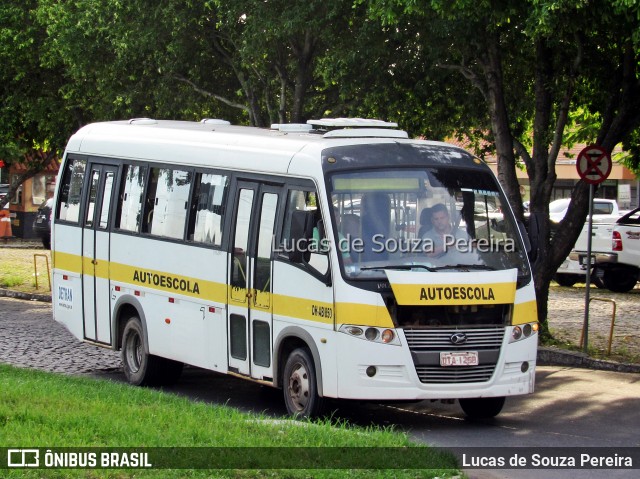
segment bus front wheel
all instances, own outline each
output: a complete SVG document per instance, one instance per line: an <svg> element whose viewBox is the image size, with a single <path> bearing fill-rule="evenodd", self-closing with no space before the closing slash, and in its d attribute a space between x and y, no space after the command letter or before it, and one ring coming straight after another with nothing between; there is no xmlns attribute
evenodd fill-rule
<svg viewBox="0 0 640 479"><path fill-rule="evenodd" d="M460 406L468 418L473 420L478 419L486 419L495 417L500 413L505 403L505 397L490 397L486 398L469 398L459 399Z"/></svg>
<svg viewBox="0 0 640 479"><path fill-rule="evenodd" d="M320 414L323 406L323 399L317 394L317 381L314 364L310 354L308 350L304 348L298 348L291 352L287 359L284 367L283 384L284 398L286 407L289 414L299 417L310 418Z"/></svg>

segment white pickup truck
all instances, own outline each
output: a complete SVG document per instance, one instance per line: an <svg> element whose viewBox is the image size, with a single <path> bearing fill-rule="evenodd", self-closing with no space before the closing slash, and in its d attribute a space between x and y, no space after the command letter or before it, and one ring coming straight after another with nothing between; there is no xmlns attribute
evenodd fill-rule
<svg viewBox="0 0 640 479"><path fill-rule="evenodd" d="M586 270L586 266L580 264L577 259L573 260L569 255L559 268L554 276L554 280L562 286L572 286L579 282L585 282ZM609 199L595 198L593 204L593 224L600 223L609 225L613 224L624 214L628 213L628 211L621 211L618 206L617 201L613 199ZM550 216L552 226L562 220L565 215L569 205L570 200L568 197L551 202L549 206ZM594 270L591 279L592 283L601 288L605 288L602 280L603 270ZM577 244L584 244L582 250L587 251L586 241L588 225L586 221ZM571 252L575 251L575 245Z"/></svg>
<svg viewBox="0 0 640 479"><path fill-rule="evenodd" d="M604 287L615 292L626 292L632 289L640 278L640 207L620 217L614 222L608 223L594 222L592 228L592 256L591 263L595 268L594 282L602 281ZM588 225L585 226L570 256L570 260L578 263L585 273L588 262L587 257L587 235Z"/></svg>

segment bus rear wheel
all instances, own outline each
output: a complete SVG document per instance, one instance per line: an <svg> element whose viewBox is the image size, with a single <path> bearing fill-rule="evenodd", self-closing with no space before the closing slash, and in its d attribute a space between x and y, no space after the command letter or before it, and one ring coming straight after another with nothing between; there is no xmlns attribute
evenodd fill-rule
<svg viewBox="0 0 640 479"><path fill-rule="evenodd" d="M459 403L467 418L474 420L477 419L488 419L497 416L501 411L505 403L505 397L490 397L486 398L469 398L459 399Z"/></svg>
<svg viewBox="0 0 640 479"><path fill-rule="evenodd" d="M309 351L305 348L298 348L291 352L287 359L284 368L283 383L284 399L287 410L291 415L304 418L309 418L314 417L320 414L323 408L323 399L317 394L317 379L314 364Z"/></svg>
<svg viewBox="0 0 640 479"><path fill-rule="evenodd" d="M174 384L179 378L183 368L183 363L163 358L146 353L147 348L145 345L142 324L138 317L134 316L128 319L122 335L122 359L124 374L130 384L142 386L153 386Z"/></svg>

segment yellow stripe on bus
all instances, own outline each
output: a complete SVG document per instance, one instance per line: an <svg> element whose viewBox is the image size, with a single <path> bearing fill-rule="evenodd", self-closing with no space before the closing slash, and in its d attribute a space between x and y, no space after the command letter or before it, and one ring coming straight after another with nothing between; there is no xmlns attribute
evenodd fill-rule
<svg viewBox="0 0 640 479"><path fill-rule="evenodd" d="M56 269L82 274L84 269L85 274L93 275L95 267L95 276L126 284L158 290L168 293L179 294L214 302L227 303L229 286L223 283L215 282L102 260L97 260L95 265L91 259L60 252L54 252ZM272 294L273 311L275 315L301 319L328 324L352 324L356 325L394 328L393 322L386 307L371 304L353 303L331 303L279 294ZM515 293L515 283L495 283L475 285L419 285L393 284L393 290L399 304L429 305L482 304L513 304ZM537 321L537 306L535 300L514 305L513 324L520 324ZM461 293L461 288L465 288L465 292Z"/></svg>
<svg viewBox="0 0 640 479"><path fill-rule="evenodd" d="M514 309L512 319L512 324L514 325L527 323L534 322L538 321L537 304L535 300L516 304L514 305Z"/></svg>
<svg viewBox="0 0 640 479"><path fill-rule="evenodd" d="M335 314L334 311L333 303L329 303L308 299L278 294L273 294L273 311L275 315L302 319L317 322L328 324L333 324Z"/></svg>
<svg viewBox="0 0 640 479"><path fill-rule="evenodd" d="M196 298L200 298L221 303L226 303L227 299L227 285L223 283L214 282L155 270L111 262L110 278L111 280L136 286L154 289L175 294L180 294Z"/></svg>
<svg viewBox="0 0 640 479"><path fill-rule="evenodd" d="M55 251L53 254L54 258L53 259L54 268L75 273L80 274L82 273L82 257L72 254Z"/></svg>
<svg viewBox="0 0 640 479"><path fill-rule="evenodd" d="M393 322L386 307L368 304L352 303L336 303L337 315L337 322L341 324L350 324L368 326L394 328Z"/></svg>

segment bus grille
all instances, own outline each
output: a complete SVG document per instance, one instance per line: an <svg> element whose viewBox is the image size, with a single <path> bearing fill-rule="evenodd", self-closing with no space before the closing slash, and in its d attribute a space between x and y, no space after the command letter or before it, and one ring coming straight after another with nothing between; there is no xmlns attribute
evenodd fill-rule
<svg viewBox="0 0 640 479"><path fill-rule="evenodd" d="M422 383L462 383L485 382L491 379L500 354L501 347L505 332L505 328L495 327L497 328L459 329L405 329L404 333L411 351L418 376ZM440 351L444 352L477 351L479 355L479 366L440 367ZM464 333L468 339L461 345L454 345L449 338L456 333Z"/></svg>

